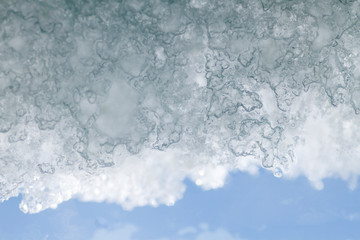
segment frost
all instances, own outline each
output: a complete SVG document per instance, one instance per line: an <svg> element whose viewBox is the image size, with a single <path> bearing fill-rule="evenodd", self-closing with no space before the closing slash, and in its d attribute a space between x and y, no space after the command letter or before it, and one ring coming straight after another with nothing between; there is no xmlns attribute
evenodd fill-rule
<svg viewBox="0 0 360 240"><path fill-rule="evenodd" d="M108 201L118 203L128 209L138 206L163 204L172 205L185 191L183 180L187 178L206 189L222 187L229 171L239 170L256 173L261 166L272 171L276 177L306 175L316 188L321 188L323 178L339 177L350 182L353 188L360 173L359 155L360 97L360 48L359 1L307 1L263 0L223 1L201 0L163 1L152 0L124 1L81 1L59 0L28 2L22 0L0 1L0 202L20 194L24 197L20 208L25 212L38 212L75 197L87 201Z"/></svg>

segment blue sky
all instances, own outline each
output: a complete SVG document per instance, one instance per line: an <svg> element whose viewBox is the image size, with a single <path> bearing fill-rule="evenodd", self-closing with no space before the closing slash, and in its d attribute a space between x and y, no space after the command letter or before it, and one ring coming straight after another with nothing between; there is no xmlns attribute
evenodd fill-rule
<svg viewBox="0 0 360 240"><path fill-rule="evenodd" d="M325 181L325 188L319 191L310 186L307 180L301 177L295 180L288 180L281 178L276 178L267 172L263 171L259 174L254 176L243 173L236 173L228 177L226 185L221 189L206 191L199 188L189 181L186 182L187 188L184 198L176 202L174 206L140 207L130 211L124 211L119 205L103 203L88 203L72 200L64 203L54 210L46 210L37 214L25 214L18 210L19 198L14 198L0 205L0 239L79 239L99 239L105 236L109 239L140 240L151 239L155 240L164 239L227 239L231 240L246 239L250 240L321 239L359 239L360 208L359 204L360 196L358 189L350 190L345 182L333 179Z"/></svg>

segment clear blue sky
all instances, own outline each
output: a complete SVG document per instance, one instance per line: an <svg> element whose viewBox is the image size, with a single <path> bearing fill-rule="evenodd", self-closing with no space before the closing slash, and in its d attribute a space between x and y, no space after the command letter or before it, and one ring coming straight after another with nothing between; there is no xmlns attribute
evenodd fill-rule
<svg viewBox="0 0 360 240"><path fill-rule="evenodd" d="M360 194L358 189L353 191L349 190L345 182L338 180L325 180L325 188L320 191L313 189L306 179L289 180L273 177L270 173L262 172L256 176L240 173L230 176L224 188L208 191L203 191L190 182L186 183L188 188L184 198L171 207L161 206L156 208L150 207L136 208L132 211L125 211L118 205L103 203L85 203L74 200L64 203L54 210L48 210L32 215L22 213L18 208L19 198L15 198L0 205L0 239L8 240L17 239L35 240L50 239L97 239L96 236L111 239L137 240L154 239L227 239L231 240L246 239L252 240L325 239L357 239L360 234L360 208L359 204Z"/></svg>

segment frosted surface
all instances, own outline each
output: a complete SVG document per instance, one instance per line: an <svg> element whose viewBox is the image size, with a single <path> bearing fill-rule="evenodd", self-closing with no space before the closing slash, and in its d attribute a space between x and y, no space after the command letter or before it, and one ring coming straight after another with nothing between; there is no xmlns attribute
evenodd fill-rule
<svg viewBox="0 0 360 240"><path fill-rule="evenodd" d="M360 170L360 118L360 2L353 0L328 1L284 0L240 0L218 1L213 0L87 1L58 0L40 1L13 0L0 2L0 202L21 194L23 198L20 208L25 212L35 213L48 208L55 208L62 202L74 197L86 201L106 201L119 203L126 209L145 205L174 204L185 191L184 179L188 178L205 189L222 187L228 172L238 170L256 173L261 166L278 176L293 177L304 175L319 189L323 188L322 179L329 177L341 177L355 187Z"/></svg>

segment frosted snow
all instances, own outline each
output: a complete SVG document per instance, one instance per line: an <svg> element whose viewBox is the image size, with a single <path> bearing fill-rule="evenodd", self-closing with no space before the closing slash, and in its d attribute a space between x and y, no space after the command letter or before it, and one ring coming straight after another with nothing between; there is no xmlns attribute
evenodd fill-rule
<svg viewBox="0 0 360 240"><path fill-rule="evenodd" d="M0 1L0 202L22 194L21 211L34 213L50 208L56 208L61 202L76 198L86 201L106 201L120 203L126 210L138 206L163 204L172 205L181 198L185 190L184 179L189 178L204 189L223 187L228 172L240 170L256 174L261 166L273 172L275 176L295 177L304 174L315 187L321 189L325 178L336 177L349 181L350 187L355 189L360 171L359 125L360 103L360 47L359 1L317 1L313 0L285 1L246 0L240 1L187 0L175 1L158 0L142 1L83 1L57 0L31 2L22 0Z"/></svg>

